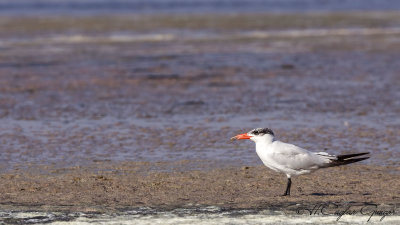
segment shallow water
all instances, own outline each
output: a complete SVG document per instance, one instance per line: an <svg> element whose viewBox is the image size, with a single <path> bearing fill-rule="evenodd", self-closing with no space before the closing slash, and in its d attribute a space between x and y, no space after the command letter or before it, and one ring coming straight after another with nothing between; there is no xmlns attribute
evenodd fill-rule
<svg viewBox="0 0 400 225"><path fill-rule="evenodd" d="M343 11L366 10L396 10L400 9L400 4L394 0L382 0L378 1L372 0L363 0L343 1L327 0L323 1L313 0L238 0L227 1L215 0L188 0L184 1L176 0L119 0L115 1L105 0L67 0L60 0L55 2L50 0L34 0L36 1L22 0L15 1L9 0L0 0L0 12L12 14L42 14L79 13L89 14L98 13L207 13L211 13L264 12L284 12L307 11Z"/></svg>
<svg viewBox="0 0 400 225"><path fill-rule="evenodd" d="M134 210L116 213L106 214L76 213L62 213L58 212L54 213L38 212L0 212L2 222L17 224L38 224L42 223L55 224L131 224L194 224L202 224L206 225L219 224L303 224L367 224L397 224L400 220L400 216L393 214L389 209L387 216L379 215L372 215L364 212L364 216L360 211L354 215L336 215L325 213L326 215L317 214L313 215L305 215L301 213L285 213L281 211L245 209L239 210L224 210L220 208L210 206L208 207L184 208L178 208L170 211L156 210L149 208L142 208Z"/></svg>
<svg viewBox="0 0 400 225"><path fill-rule="evenodd" d="M398 165L399 150L400 102L398 51L400 44L397 25L385 28L346 28L271 30L220 32L201 29L195 30L180 29L160 32L170 38L154 39L154 32L140 33L123 32L117 39L113 34L121 31L87 34L34 34L35 38L21 38L12 33L0 41L3 54L0 59L0 140L2 144L1 161L3 170L24 165L46 164L64 167L90 164L99 161L146 161L209 160L231 165L260 165L251 142L230 142L229 138L240 132L244 132L256 127L271 127L279 138L314 151L327 151L333 154L370 151L373 156L367 163L382 165Z"/></svg>

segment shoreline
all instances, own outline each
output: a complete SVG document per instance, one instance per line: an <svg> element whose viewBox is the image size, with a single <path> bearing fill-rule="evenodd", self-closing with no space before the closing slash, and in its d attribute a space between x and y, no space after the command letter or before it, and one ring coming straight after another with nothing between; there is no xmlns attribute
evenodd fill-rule
<svg viewBox="0 0 400 225"><path fill-rule="evenodd" d="M163 209L144 207L127 210L122 210L118 212L108 212L104 213L94 212L57 212L47 211L43 212L35 211L4 211L0 210L0 222L4 222L8 224L34 224L39 223L68 224L72 222L75 224L83 224L99 222L105 224L118 222L118 224L131 224L133 220L137 224L150 224L156 222L161 222L164 224L188 224L192 223L209 224L272 224L288 224L304 222L308 224L333 224L339 222L347 224L364 223L372 223L397 224L400 219L400 215L396 206L392 205L380 205L345 203L332 203L328 204L312 205L308 206L296 205L292 207L292 211L288 211L287 208L274 210L261 208L237 209L222 208L213 206L189 206L185 208Z"/></svg>
<svg viewBox="0 0 400 225"><path fill-rule="evenodd" d="M122 34L126 32L143 33L174 30L183 31L208 31L229 32L262 30L265 31L298 29L332 29L355 28L375 28L377 29L398 27L400 17L397 11L357 11L355 12L317 12L299 13L295 12L275 13L240 13L234 14L220 13L198 14L191 15L181 14L147 14L141 15L131 14L127 15L123 14L111 15L87 15L72 17L67 15L47 16L39 16L27 15L22 17L9 15L0 16L3 21L3 25L0 29L2 38L16 36L19 38L23 35L31 37L42 37L47 35L56 33L63 34L96 34L118 32Z"/></svg>
<svg viewBox="0 0 400 225"><path fill-rule="evenodd" d="M346 214L347 206L355 207L356 216L350 215L350 224L365 222L368 218L361 214L362 206L371 206L388 213L393 208L396 215L385 218L385 223L399 218L400 194L400 134L398 77L400 40L400 16L394 12L333 12L316 14L281 14L145 15L132 16L122 15L105 16L101 15L41 17L30 16L24 17L1 16L3 23L0 34L0 84L1 159L0 172L0 223L47 223L80 222L87 224L101 220L128 225L134 219L142 224L153 224L157 221L169 220L171 225L181 220L185 224L196 224L205 218L204 224L264 224L267 218L274 224L287 224L292 217L294 223L306 223L315 212L330 224L337 220L336 209ZM368 152L372 155L370 160L341 167L324 169L311 174L293 178L291 197L282 197L288 178L266 168L254 152L254 142L229 142L229 137L256 127L268 127L274 130L278 139L310 150L341 154ZM327 203L331 210L330 215L322 215Z"/></svg>
<svg viewBox="0 0 400 225"><path fill-rule="evenodd" d="M400 169L396 167L373 166L360 164L327 169L310 174L294 178L292 195L288 197L281 197L286 181L283 175L271 171L263 166L256 166L232 167L219 169L184 171L158 172L154 171L146 173L142 164L132 162L125 164L116 164L103 171L95 171L82 167L77 167L66 170L53 170L48 173L23 171L17 173L9 172L0 175L2 180L0 187L3 191L0 195L0 210L25 210L67 212L93 212L98 213L123 211L143 207L155 208L159 211L191 206L213 206L232 210L237 209L275 209L297 204L312 205L332 202L369 203L379 205L383 204L396 206L400 205L400 192L396 187L400 186ZM336 176L335 180L327 180Z"/></svg>

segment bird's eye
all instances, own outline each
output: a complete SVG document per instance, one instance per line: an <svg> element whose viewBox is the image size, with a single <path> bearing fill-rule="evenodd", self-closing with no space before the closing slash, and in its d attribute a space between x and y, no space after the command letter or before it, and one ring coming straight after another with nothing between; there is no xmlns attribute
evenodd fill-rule
<svg viewBox="0 0 400 225"><path fill-rule="evenodd" d="M254 131L253 133L254 135L258 135L260 133L258 131Z"/></svg>

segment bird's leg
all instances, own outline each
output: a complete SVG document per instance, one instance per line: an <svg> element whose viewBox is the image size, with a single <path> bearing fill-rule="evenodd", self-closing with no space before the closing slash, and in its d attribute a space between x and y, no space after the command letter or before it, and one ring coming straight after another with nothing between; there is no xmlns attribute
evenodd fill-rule
<svg viewBox="0 0 400 225"><path fill-rule="evenodd" d="M291 182L291 178L289 176L287 186L285 193L282 195L285 196L290 195Z"/></svg>

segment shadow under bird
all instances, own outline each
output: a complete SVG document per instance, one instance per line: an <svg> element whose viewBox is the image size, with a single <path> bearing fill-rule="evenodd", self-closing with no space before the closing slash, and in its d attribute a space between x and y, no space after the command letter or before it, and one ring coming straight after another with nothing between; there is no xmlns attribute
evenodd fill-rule
<svg viewBox="0 0 400 225"><path fill-rule="evenodd" d="M325 152L312 152L292 144L282 142L275 139L275 136L272 130L268 128L257 128L246 133L237 135L231 138L231 140L250 139L256 143L256 152L264 164L272 170L285 173L288 179L287 187L283 195L284 196L290 195L291 181L291 177L294 176L310 173L318 169L323 168L339 166L357 162L368 159L370 157L359 157L370 153L369 152L341 155L331 155Z"/></svg>

